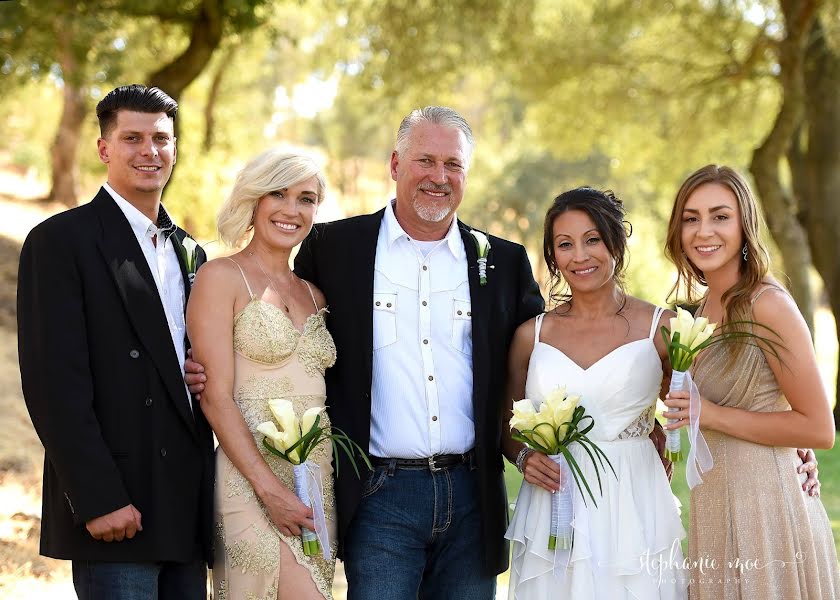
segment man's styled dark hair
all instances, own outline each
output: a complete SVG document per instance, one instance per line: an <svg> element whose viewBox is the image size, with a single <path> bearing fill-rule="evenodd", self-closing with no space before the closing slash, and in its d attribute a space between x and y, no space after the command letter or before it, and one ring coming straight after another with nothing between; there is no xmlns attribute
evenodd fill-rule
<svg viewBox="0 0 840 600"><path fill-rule="evenodd" d="M118 87L111 91L97 104L96 111L99 122L101 136L106 137L116 124L117 114L120 110L147 113L164 113L170 118L174 120L178 109L178 103L158 87L150 88L140 84L133 84Z"/></svg>

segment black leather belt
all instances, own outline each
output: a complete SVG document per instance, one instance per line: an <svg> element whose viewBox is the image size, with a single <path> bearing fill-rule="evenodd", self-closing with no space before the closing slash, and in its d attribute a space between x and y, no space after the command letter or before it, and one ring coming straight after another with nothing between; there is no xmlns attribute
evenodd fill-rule
<svg viewBox="0 0 840 600"><path fill-rule="evenodd" d="M439 471L455 467L464 464L471 464L474 460L474 450L470 450L463 454L440 454L425 458L410 459L396 458L385 458L370 456L371 464L375 467L388 467L393 465L393 468L410 469L427 469L433 472Z"/></svg>

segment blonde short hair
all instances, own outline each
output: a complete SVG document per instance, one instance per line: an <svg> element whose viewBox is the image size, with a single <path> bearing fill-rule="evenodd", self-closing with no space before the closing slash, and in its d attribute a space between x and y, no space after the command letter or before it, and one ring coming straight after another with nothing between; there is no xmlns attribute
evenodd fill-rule
<svg viewBox="0 0 840 600"><path fill-rule="evenodd" d="M246 164L238 174L232 191L220 209L217 216L217 227L220 239L229 246L238 246L253 225L254 214L259 200L270 192L287 188L313 177L317 180L318 203L322 202L326 188L325 178L321 169L314 159L308 155L274 148L261 153Z"/></svg>

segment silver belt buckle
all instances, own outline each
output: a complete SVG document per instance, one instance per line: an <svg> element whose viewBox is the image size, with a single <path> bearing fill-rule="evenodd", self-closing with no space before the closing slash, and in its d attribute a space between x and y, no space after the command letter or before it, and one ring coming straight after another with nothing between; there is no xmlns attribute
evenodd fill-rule
<svg viewBox="0 0 840 600"><path fill-rule="evenodd" d="M430 472L437 472L442 470L442 468L438 468L435 463L435 457L431 455L428 459L429 468Z"/></svg>

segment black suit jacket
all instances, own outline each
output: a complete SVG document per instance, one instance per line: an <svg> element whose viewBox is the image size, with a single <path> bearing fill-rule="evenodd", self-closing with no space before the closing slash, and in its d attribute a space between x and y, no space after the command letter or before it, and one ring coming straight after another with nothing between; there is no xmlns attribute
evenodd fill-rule
<svg viewBox="0 0 840 600"><path fill-rule="evenodd" d="M122 211L103 188L91 202L48 219L30 232L21 251L18 286L18 343L23 393L34 425L45 449L41 553L56 558L103 561L186 561L192 559L199 544L208 562L211 554L213 466L212 433L197 404L193 416L160 298L143 253ZM143 530L130 540L110 543L94 540L85 528L85 522L131 503L141 512ZM187 295L190 288L182 258L178 252ZM179 245L187 234L178 228L174 243ZM199 247L198 263L207 259Z"/></svg>
<svg viewBox="0 0 840 600"><path fill-rule="evenodd" d="M488 573L497 574L507 569L509 552L504 535L507 524L507 501L503 475L503 459L500 446L508 347L517 326L542 311L544 306L524 248L517 244L491 236L486 286L479 285L476 246L467 226L458 222L467 257L472 319L473 401L475 427L475 449L480 486L477 491L482 514L485 567ZM372 373L373 293L374 266L378 234L384 211L315 226L296 257L295 272L314 283L326 294L329 307L327 323L338 350L337 363L326 372L328 410L332 424L343 430L365 450L369 447ZM340 544L342 544L361 497L362 483L350 469L342 468L336 483ZM340 545L339 556L344 556Z"/></svg>

